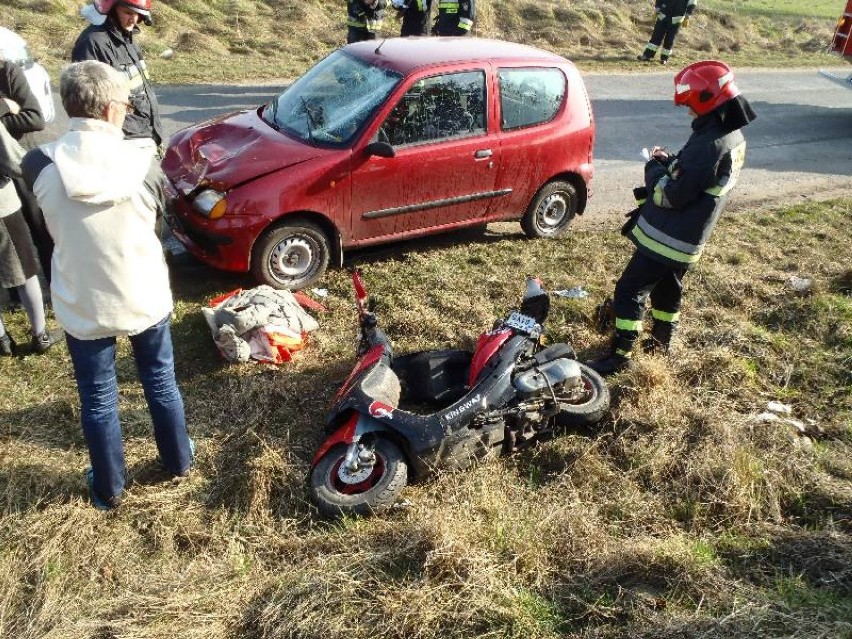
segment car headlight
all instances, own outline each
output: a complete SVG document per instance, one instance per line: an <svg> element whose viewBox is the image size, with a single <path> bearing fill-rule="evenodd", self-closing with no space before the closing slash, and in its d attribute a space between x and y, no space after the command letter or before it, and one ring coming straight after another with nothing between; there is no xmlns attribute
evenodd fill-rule
<svg viewBox="0 0 852 639"><path fill-rule="evenodd" d="M217 219L222 217L225 213L227 206L227 202L224 195L211 189L205 189L199 193L194 199L192 205L195 210L208 219Z"/></svg>

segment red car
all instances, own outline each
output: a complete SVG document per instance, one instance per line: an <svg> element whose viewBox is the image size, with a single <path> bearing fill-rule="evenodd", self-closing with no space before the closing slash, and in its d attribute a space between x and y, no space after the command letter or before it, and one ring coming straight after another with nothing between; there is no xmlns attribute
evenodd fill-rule
<svg viewBox="0 0 852 639"><path fill-rule="evenodd" d="M182 130L172 137L162 165L169 182L169 221L177 238L199 259L223 270L251 271L259 281L280 288L302 288L317 282L330 263L341 264L343 250L507 219L519 219L528 237L554 237L563 233L575 215L585 210L593 168L594 121L585 86L575 66L560 56L523 45L479 38L393 38L352 44L330 54L269 103L256 109L228 114Z"/></svg>

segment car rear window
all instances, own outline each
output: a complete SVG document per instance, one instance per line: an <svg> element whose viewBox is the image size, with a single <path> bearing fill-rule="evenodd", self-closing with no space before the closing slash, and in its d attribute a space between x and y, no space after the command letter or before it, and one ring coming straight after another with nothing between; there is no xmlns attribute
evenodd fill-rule
<svg viewBox="0 0 852 639"><path fill-rule="evenodd" d="M566 93L566 77L558 68L504 68L498 70L501 111L501 126L503 130L523 128L552 120L561 106Z"/></svg>

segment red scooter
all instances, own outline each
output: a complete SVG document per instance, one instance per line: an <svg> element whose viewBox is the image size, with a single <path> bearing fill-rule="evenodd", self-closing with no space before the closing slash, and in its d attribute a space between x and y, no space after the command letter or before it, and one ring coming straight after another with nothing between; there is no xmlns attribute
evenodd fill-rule
<svg viewBox="0 0 852 639"><path fill-rule="evenodd" d="M549 312L550 299L538 279L527 277L527 289L519 310L512 312L479 337L474 352L459 350L426 351L395 357L385 333L378 327L376 315L367 304L367 293L359 273L352 272L361 333L356 366L335 397L327 421L332 434L322 443L311 464L310 489L312 498L323 516L366 515L390 508L407 483L421 478L434 468L464 468L492 452L507 453L552 434L555 426L584 425L598 422L609 408L610 396L605 382L597 373L577 361L572 346L562 343L542 347L542 326Z"/></svg>

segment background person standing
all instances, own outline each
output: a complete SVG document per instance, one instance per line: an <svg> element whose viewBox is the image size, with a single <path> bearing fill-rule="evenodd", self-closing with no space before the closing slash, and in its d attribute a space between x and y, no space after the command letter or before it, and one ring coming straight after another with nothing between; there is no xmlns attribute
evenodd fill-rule
<svg viewBox="0 0 852 639"><path fill-rule="evenodd" d="M475 0L439 0L438 12L433 29L433 35L440 36L466 36L471 32L475 18Z"/></svg>
<svg viewBox="0 0 852 639"><path fill-rule="evenodd" d="M660 64L667 64L673 48L676 37L681 27L687 26L689 18L697 6L697 0L657 0L655 7L657 17L650 40L642 54L637 59L648 61L652 60L657 51L660 50Z"/></svg>
<svg viewBox="0 0 852 639"><path fill-rule="evenodd" d="M382 27L383 23L386 0L348 0L347 5L347 43L376 39Z"/></svg>
<svg viewBox="0 0 852 639"><path fill-rule="evenodd" d="M158 103L141 49L133 40L139 32L138 22L143 21L150 26L152 0L95 0L94 4L84 8L81 12L92 24L79 35L72 51L72 61L97 60L108 64L126 76L129 83L131 108L128 112L122 128L127 138L151 138L159 148L163 141L163 130L160 120Z"/></svg>
<svg viewBox="0 0 852 639"><path fill-rule="evenodd" d="M12 138L19 142L26 134L44 130L45 124L38 99L32 92L23 72L17 64L4 60L0 57L0 120ZM34 197L20 177L11 176L11 180L20 201L21 213L28 226L40 266L49 285L50 277L50 262L53 244L44 226L43 218ZM10 289L10 298L14 301L18 301L16 289Z"/></svg>
<svg viewBox="0 0 852 639"><path fill-rule="evenodd" d="M31 340L33 351L39 354L44 352L58 340L58 335L51 334L47 329L41 287L38 278L38 263L28 227L21 212L21 204L11 177L21 178L20 164L25 151L8 132L0 118L0 285L17 290L30 322L32 336ZM16 354L15 343L0 319L0 356L10 356Z"/></svg>
<svg viewBox="0 0 852 639"><path fill-rule="evenodd" d="M431 7L430 0L395 0L393 5L402 20L400 37L419 36L428 36L428 19Z"/></svg>
<svg viewBox="0 0 852 639"><path fill-rule="evenodd" d="M54 241L54 275L51 285L54 313L65 330L81 404L81 420L92 466L86 473L92 503L101 510L119 506L125 484L125 459L119 416L115 357L117 337L128 336L152 420L157 449L167 471L178 477L189 473L194 448L187 432L182 396L176 384L170 325L173 303L165 259L154 228L157 211L164 206L161 171L153 160L154 148L124 138L121 129L128 105L127 77L103 62L87 61L67 66L60 79L61 100L70 120L70 130L55 142L30 151L22 162L23 174L37 197Z"/></svg>

